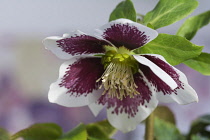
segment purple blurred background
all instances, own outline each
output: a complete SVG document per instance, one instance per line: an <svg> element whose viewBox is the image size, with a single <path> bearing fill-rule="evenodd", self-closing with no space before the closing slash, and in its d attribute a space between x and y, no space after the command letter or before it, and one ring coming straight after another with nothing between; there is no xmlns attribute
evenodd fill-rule
<svg viewBox="0 0 210 140"><path fill-rule="evenodd" d="M34 1L30 0L8 1L0 0L0 52L0 127L3 127L14 133L34 123L43 122L53 122L57 123L63 127L64 131L74 127L81 122L92 122L103 119L107 116L104 110L96 119L87 107L73 108L68 108L49 103L47 97L49 85L57 79L59 67L64 61L57 58L43 47L42 40L46 37L56 35L60 36L64 33L70 32L77 29L87 33L92 33L93 30L108 22L110 13L121 0L108 0L104 1L92 0L66 0L60 1L56 0ZM200 115L210 113L209 103L210 99L210 78L202 75L195 71L181 64L177 67L187 75L190 84L194 87L198 94L199 98L199 103L195 103L188 105L166 104L174 111L177 121L177 125L183 133L188 132L191 121ZM200 30L191 42L196 44L205 46L204 51L210 53L210 40L209 38L210 24ZM153 9L158 0L133 0L135 8L138 13L144 14ZM116 138L122 140L138 140L140 136L143 140L144 129L144 125L139 125L135 131L125 134L119 132ZM163 33L175 34L178 29L184 20L169 26L159 29L158 32ZM198 0L200 4L198 8L190 15L196 15L210 9L210 1L202 0Z"/></svg>

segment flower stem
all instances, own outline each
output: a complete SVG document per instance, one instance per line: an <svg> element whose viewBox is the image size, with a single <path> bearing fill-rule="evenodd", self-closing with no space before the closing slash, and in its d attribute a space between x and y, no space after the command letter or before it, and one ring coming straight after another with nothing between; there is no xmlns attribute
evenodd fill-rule
<svg viewBox="0 0 210 140"><path fill-rule="evenodd" d="M145 140L154 140L154 113L151 113L150 115L146 120L145 135Z"/></svg>

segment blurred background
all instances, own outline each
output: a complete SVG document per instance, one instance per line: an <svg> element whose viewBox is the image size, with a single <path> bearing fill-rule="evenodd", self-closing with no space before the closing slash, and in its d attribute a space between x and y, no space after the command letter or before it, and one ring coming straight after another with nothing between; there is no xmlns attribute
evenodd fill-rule
<svg viewBox="0 0 210 140"><path fill-rule="evenodd" d="M8 130L13 133L25 128L34 123L49 122L53 122L59 124L66 131L82 122L88 123L103 119L107 116L105 110L96 119L87 107L73 108L67 108L55 104L49 103L47 97L49 85L57 79L59 67L65 61L59 59L43 47L42 41L45 37L52 36L62 36L63 33L67 33L78 29L87 33L91 33L97 28L108 22L109 16L112 11L121 0L108 0L104 1L94 0L65 0L61 1L57 0L48 0L42 1L22 0L14 1L0 0L0 126ZM187 75L190 84L197 91L199 98L199 103L194 103L189 105L167 104L175 114L178 126L182 133L188 132L190 126L190 122L199 116L205 114L210 114L209 102L210 100L210 77L204 76L182 64L176 67ZM204 52L210 52L210 41L209 37L210 25L202 28L193 39L192 42L196 44L205 46ZM145 14L154 8L159 0L133 0L134 5L138 13ZM124 134L120 132L114 137L120 140L136 140L143 136L144 132L144 125L139 125L135 131ZM163 33L176 34L176 32L184 20L182 20L172 25L159 29L158 32ZM199 6L190 16L204 12L210 9L210 1L204 0L199 0Z"/></svg>

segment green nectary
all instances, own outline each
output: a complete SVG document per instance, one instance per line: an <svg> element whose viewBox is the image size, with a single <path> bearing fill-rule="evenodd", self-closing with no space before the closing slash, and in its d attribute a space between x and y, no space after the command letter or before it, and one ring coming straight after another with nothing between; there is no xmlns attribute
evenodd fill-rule
<svg viewBox="0 0 210 140"><path fill-rule="evenodd" d="M132 55L134 54L133 52L124 47L123 46L118 48L109 46L104 46L106 51L106 52L102 57L102 64L104 65L104 69L106 69L110 63L120 64L127 65L129 68L130 66L134 75L138 70L138 64L136 60L134 59Z"/></svg>

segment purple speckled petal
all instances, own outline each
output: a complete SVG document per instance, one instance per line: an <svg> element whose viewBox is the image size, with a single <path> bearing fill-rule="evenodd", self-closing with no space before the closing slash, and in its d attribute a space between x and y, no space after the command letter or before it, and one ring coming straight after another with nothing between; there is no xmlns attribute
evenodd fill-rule
<svg viewBox="0 0 210 140"><path fill-rule="evenodd" d="M161 92L160 91L164 93L165 94L170 94L174 93L175 90L170 88L168 84L166 82L168 81L164 81L160 79L161 78L157 76L148 66L141 64L139 64L139 68L142 72L144 75L152 85L156 87L157 92ZM172 77L178 85L179 87L180 85L180 81L177 80L178 76L177 78L178 74L177 76L175 72L174 75L174 77ZM156 64L158 63L153 62Z"/></svg>
<svg viewBox="0 0 210 140"><path fill-rule="evenodd" d="M146 101L148 103L150 100L152 95L152 91L154 91L149 86L143 77L140 73L136 73L134 76L134 79L135 83L138 87L136 89L140 94L141 95L137 95L141 98L141 105L144 105Z"/></svg>
<svg viewBox="0 0 210 140"><path fill-rule="evenodd" d="M154 30L140 24L127 19L117 19L119 20L112 21L98 29L96 33L97 36L101 36L106 40L107 40L117 47L125 46L127 48L131 50L135 49L140 47L157 37L158 33Z"/></svg>
<svg viewBox="0 0 210 140"><path fill-rule="evenodd" d="M117 115L112 113L113 109L114 108L107 109L107 116L108 120L112 126L113 126L119 130L120 130L125 133L126 132L128 132L134 130L139 123L146 119L154 110L157 106L158 105L158 101L154 95L152 96L151 97L150 102L145 104L147 106L139 106L138 109L139 110L135 116L130 118L129 119L126 113L122 113Z"/></svg>
<svg viewBox="0 0 210 140"><path fill-rule="evenodd" d="M171 76L177 84L178 86L176 89L172 90L164 83L161 83L156 79L157 77L154 78L154 75L150 74L146 74L149 81L151 81L155 86L156 84L157 92L157 97L159 101L164 102L174 102L174 101L180 104L187 104L192 102L196 102L198 101L198 97L195 91L188 83L186 76L180 71L166 62L166 61L162 56L154 54L149 54L151 55L143 55L150 60L160 67L163 70ZM145 68L144 72L148 71Z"/></svg>
<svg viewBox="0 0 210 140"><path fill-rule="evenodd" d="M149 103L152 95L152 90L148 87L146 83L143 79L143 77L139 74L141 73L138 73L134 75L134 80L137 86L138 86L136 90L140 93L133 98L128 97L128 96L122 100L119 99L115 97L109 97L109 95L107 94L102 95L99 99L98 103L102 105L107 105L107 108L113 108L112 114L113 113L117 115L124 113L128 115L127 116L128 118L133 117L139 112L138 107L141 106L145 106L146 103Z"/></svg>
<svg viewBox="0 0 210 140"><path fill-rule="evenodd" d="M163 70L157 65L156 64L145 57L143 56L145 55L133 55L134 58L140 63L140 67L144 67L145 66L149 68L149 70L151 70L151 72L155 74L159 79L162 83L162 81L173 90L174 89L178 86L177 84L172 77ZM150 74L149 76L151 76ZM141 68L140 69L141 71ZM149 73L150 71L148 72Z"/></svg>
<svg viewBox="0 0 210 140"><path fill-rule="evenodd" d="M164 71L177 83L177 88L175 89L179 88L183 88L182 85L181 81L179 80L179 76L173 68L173 67L169 65L157 57L153 55L154 56L148 55L141 55L145 57L154 63L160 68ZM172 90L166 83L159 79L158 81L158 77L154 77L154 72L150 70L149 71L147 66L147 68L142 68L145 66L141 66L140 68L149 81L155 85L156 85L157 90L158 92L161 91L165 94L172 94L173 91L176 91L174 90Z"/></svg>
<svg viewBox="0 0 210 140"><path fill-rule="evenodd" d="M105 41L89 35L87 35L84 33L80 31L76 31L69 34L64 34L63 37L53 36L51 37L47 37L47 38L43 40L43 44L44 44L46 48L50 50L60 58L63 59L70 59L72 56L84 54L93 54L104 53L103 45L107 45L109 44Z"/></svg>
<svg viewBox="0 0 210 140"><path fill-rule="evenodd" d="M110 123L115 127L120 130L124 132L128 132L135 129L138 124L149 116L150 113L157 107L158 101L156 98L154 88L153 86L150 86L148 80L141 74L143 73L136 73L134 76L134 80L138 87L137 91L141 93L133 98L127 97L122 100L120 100L116 98L111 98L107 96L107 94L102 95L98 100L99 104L108 106L107 107L107 116Z"/></svg>
<svg viewBox="0 0 210 140"><path fill-rule="evenodd" d="M92 57L73 57L73 58L61 65L60 70L59 78L58 79L55 83L51 84L50 90L48 95L49 99L50 102L57 103L61 105L70 107L87 105L94 102L98 100L99 96L102 91L98 89L99 83L96 83L96 80L102 76L104 70L102 64L101 66L101 62L100 58Z"/></svg>
<svg viewBox="0 0 210 140"><path fill-rule="evenodd" d="M90 93L95 89L98 89L99 83L96 82L96 80L100 78L104 71L103 65L101 63L101 58L97 58L92 57L88 58L81 58L71 65L68 66L60 84L61 87L64 87L68 89L67 93L74 94L72 93L76 93L75 96L78 96Z"/></svg>

